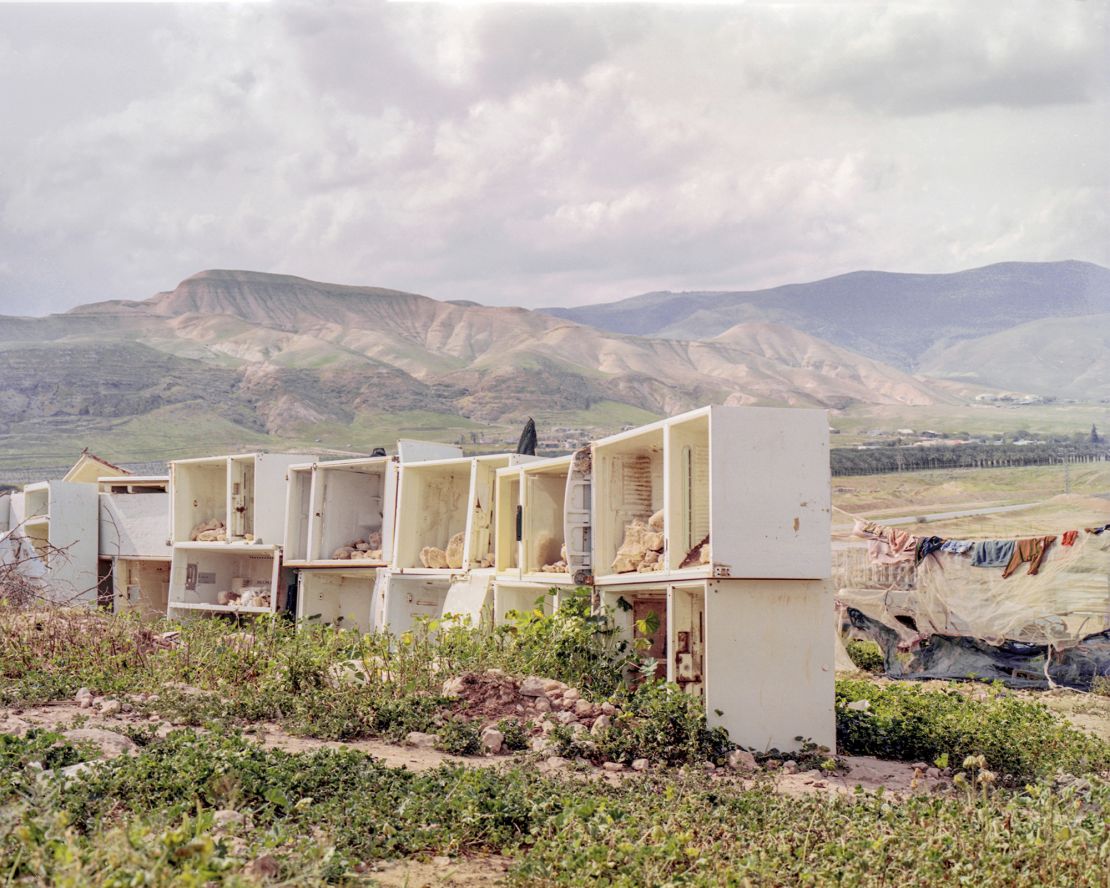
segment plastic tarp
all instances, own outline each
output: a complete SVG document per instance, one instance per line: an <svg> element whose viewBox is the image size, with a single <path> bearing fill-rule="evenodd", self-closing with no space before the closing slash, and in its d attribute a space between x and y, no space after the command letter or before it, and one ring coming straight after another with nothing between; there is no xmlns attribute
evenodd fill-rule
<svg viewBox="0 0 1110 888"><path fill-rule="evenodd" d="M1048 550L1037 574L1029 575L1023 563L1011 577L1003 578L1001 568L974 567L969 556L939 550L926 556L920 563L878 564L869 559L866 543L849 545L834 552L834 568L840 604L854 608L897 631L905 642L932 635L974 638L995 646L1011 641L1065 648L1078 644L1084 638L1110 629L1110 530L1098 535L1080 530L1074 546L1063 546L1058 538Z"/></svg>

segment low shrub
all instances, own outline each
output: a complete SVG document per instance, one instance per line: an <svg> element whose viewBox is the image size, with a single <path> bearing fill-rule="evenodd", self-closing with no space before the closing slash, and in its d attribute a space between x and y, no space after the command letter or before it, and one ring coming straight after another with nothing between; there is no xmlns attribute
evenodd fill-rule
<svg viewBox="0 0 1110 888"><path fill-rule="evenodd" d="M945 758L955 766L969 756L983 755L989 768L1017 780L1049 775L1061 769L1076 774L1110 769L1110 745L1071 726L1042 704L1021 699L1001 689L985 700L976 700L954 689L934 691L903 684L880 685L865 681L843 680L836 682L837 749L844 754L870 755L895 760L935 762ZM849 702L866 700L869 708L860 710L846 708Z"/></svg>
<svg viewBox="0 0 1110 888"><path fill-rule="evenodd" d="M1110 847L1105 811L1110 804L1110 785L1096 776L1055 793L1046 782L1012 792L913 796L894 803L884 795L788 797L763 784L749 790L693 772L651 774L613 787L601 781L546 778L530 771L446 766L422 773L385 767L367 755L344 748L297 754L265 749L236 737L180 731L152 742L137 755L120 757L0 810L0 870L12 884L183 885L258 883L247 864L263 855L273 859L279 884L362 884L373 861L431 855L505 855L514 862L508 880L521 886L760 885L912 885L973 884L984 888L1104 885ZM232 838L214 824L213 809L234 809L243 817Z"/></svg>
<svg viewBox="0 0 1110 888"><path fill-rule="evenodd" d="M851 639L845 643L846 651L856 668L874 674L882 674L885 670L885 662L882 651L878 644L873 641Z"/></svg>
<svg viewBox="0 0 1110 888"><path fill-rule="evenodd" d="M625 671L640 662L635 647L622 638L610 616L592 613L589 590L581 587L575 594L564 597L554 614L545 615L541 607L525 612L511 614L511 621L495 630L498 651L493 664L517 675L540 675L566 682L588 696L602 698L611 694L622 684Z"/></svg>
<svg viewBox="0 0 1110 888"><path fill-rule="evenodd" d="M733 747L723 728L708 728L701 700L661 681L646 681L634 690L623 689L611 698L620 711L607 729L595 735L573 733L565 727L556 728L550 735L560 755L586 758L593 761L611 761L629 764L639 758L672 765L709 761L720 763Z"/></svg>
<svg viewBox="0 0 1110 888"><path fill-rule="evenodd" d="M14 794L27 792L42 771L62 768L85 761L89 758L88 751L80 746L68 743L62 735L54 732L31 728L24 736L0 734L0 802L5 801Z"/></svg>
<svg viewBox="0 0 1110 888"><path fill-rule="evenodd" d="M503 734L503 747L510 751L521 751L529 748L530 740L530 723L514 718L507 718L499 721L496 728Z"/></svg>
<svg viewBox="0 0 1110 888"><path fill-rule="evenodd" d="M720 886L839 885L863 886L968 884L988 888L1033 888L1105 885L1110 841L1103 812L1110 801L1110 786L1098 780L1086 794L1069 790L1057 796L1042 785L1016 796L997 792L973 799L917 795L895 803L881 795L790 797L762 784L749 791L737 791L692 775L628 781L610 793L594 790L589 798L566 806L548 827L536 832L535 844L522 856L512 875L517 885L562 886L602 885L623 888L646 885Z"/></svg>
<svg viewBox="0 0 1110 888"><path fill-rule="evenodd" d="M446 752L458 755L475 755L481 751L481 738L477 723L461 718L449 718L435 728L438 739L437 747Z"/></svg>

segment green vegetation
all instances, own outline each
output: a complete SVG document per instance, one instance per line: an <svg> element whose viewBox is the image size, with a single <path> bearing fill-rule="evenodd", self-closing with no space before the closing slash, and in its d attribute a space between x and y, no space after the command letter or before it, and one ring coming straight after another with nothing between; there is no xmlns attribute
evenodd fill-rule
<svg viewBox="0 0 1110 888"><path fill-rule="evenodd" d="M134 720L118 728L140 745L135 755L94 762L96 751L44 730L0 737L0 871L11 884L143 886L369 884L380 861L444 856L478 869L491 854L508 859L509 871L480 871L518 885L601 885L972 884L988 886L1104 884L1109 859L1110 745L1083 734L1044 707L994 688L978 695L857 679L837 682L838 751L938 765L958 772L947 791L901 799L867 793L794 797L775 790L776 770L743 782L725 767L706 774L700 765L725 759L733 746L721 732L708 729L697 700L657 681L624 682L640 675L637 651L590 614L582 596L548 617L537 607L496 631L452 619L429 621L396 638L307 626L300 633L280 620L258 619L243 630L214 620L189 623L171 648L135 620L85 614L0 612L0 703L11 706L72 698L79 686L112 694L191 727L164 732ZM444 679L489 670L561 678L593 702L612 704L612 724L595 734L553 728L547 736L555 752L582 762L651 760L651 770L617 782L538 774L533 753L518 755L504 768L442 766L418 773L392 768L352 748L320 748L297 753L265 748L247 737L255 723L276 721L293 733L329 740L402 737L410 731L433 731L442 750L474 756L486 717L469 711L465 697L442 696ZM496 722L508 750L527 750L536 727L524 718L500 717ZM795 756L800 768L841 766L812 748Z"/></svg>
<svg viewBox="0 0 1110 888"><path fill-rule="evenodd" d="M1087 403L1073 404L1058 403L1015 407L974 404L915 406L903 405L856 405L831 416L831 424L842 432L834 443L843 446L869 442L866 431L879 428L891 433L899 428L928 429L954 435L965 431L975 435L1009 435L1024 430L1039 436L1068 435L1088 431L1093 423L1101 430L1110 428L1110 408L1107 404Z"/></svg>
<svg viewBox="0 0 1110 888"><path fill-rule="evenodd" d="M875 674L881 674L885 669L885 661L880 647L876 642L851 639L845 645L846 650L854 665L861 670Z"/></svg>
<svg viewBox="0 0 1110 888"><path fill-rule="evenodd" d="M1110 770L1110 746L1068 725L1040 703L1023 700L999 687L981 701L955 690L929 691L910 685L877 685L867 681L844 680L837 682L837 749L844 754L868 755L912 762L962 761L969 756L984 756L986 767L1017 780L1043 777L1062 771L1074 774ZM849 702L868 701L868 709L848 709Z"/></svg>
<svg viewBox="0 0 1110 888"><path fill-rule="evenodd" d="M607 731L597 737L576 736L565 728L556 728L552 733L560 755L583 758L596 762L610 761L631 764L635 759L642 758L671 765L704 761L721 764L733 746L723 729L708 729L700 701L681 691L675 686L658 681L648 681L631 691L624 689L612 698L622 711Z"/></svg>
<svg viewBox="0 0 1110 888"><path fill-rule="evenodd" d="M1055 443L1034 443L1029 445L968 443L950 446L926 447L886 446L866 448L838 447L831 451L831 472L835 476L878 474L894 472L962 468L1020 467L1059 464L1065 460L1106 459L1107 447L1103 444L1093 444L1083 440L1069 440Z"/></svg>
<svg viewBox="0 0 1110 888"><path fill-rule="evenodd" d="M524 768L502 772L446 766L419 774L385 767L357 751L324 749L300 754L266 750L239 737L178 731L130 756L96 765L64 781L24 767L21 786L1 799L0 867L12 885L258 885L264 873L285 884L367 884L374 862L402 857L506 855L513 863L507 879L517 885L950 884L954 881L986 886L1103 884L1110 855L1110 836L1102 813L1110 800L1110 786L1100 779L1056 793L1043 783L1012 794L979 785L946 797L920 796L897 802L875 795L791 798L762 783L751 789L696 774L658 773L612 786L594 781L546 778ZM28 760L39 752L34 740L16 742Z"/></svg>

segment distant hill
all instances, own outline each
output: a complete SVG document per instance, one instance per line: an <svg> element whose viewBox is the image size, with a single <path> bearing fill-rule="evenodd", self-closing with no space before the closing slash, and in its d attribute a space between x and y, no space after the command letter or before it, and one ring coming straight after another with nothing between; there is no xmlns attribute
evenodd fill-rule
<svg viewBox="0 0 1110 888"><path fill-rule="evenodd" d="M602 305L545 309L545 313L611 332L679 339L711 339L739 323L768 322L788 326L903 369L915 370L928 351L930 368L939 369L935 359L950 345L1044 319L1100 315L1110 312L1110 269L1083 261L1035 263L1007 262L949 274L909 274L861 271L808 283L786 285L763 290L730 292L656 292ZM1029 388L1024 379L1010 379L1006 386ZM957 367L945 367L945 375L956 373Z"/></svg>
<svg viewBox="0 0 1110 888"><path fill-rule="evenodd" d="M600 432L707 403L810 405L838 408L855 404L926 405L952 402L955 396L895 368L799 329L765 321L728 324L704 339L651 338L607 332L540 312L440 300L393 290L322 283L285 275L216 270L202 272L147 300L101 302L43 318L0 318L0 464L48 465L47 450L88 444L122 459L185 455L233 446L273 446L297 441L338 448L388 442L387 435L456 435L487 428L509 433L531 414L543 423Z"/></svg>
<svg viewBox="0 0 1110 888"><path fill-rule="evenodd" d="M920 373L936 378L1001 389L1017 389L1028 393L1087 401L1110 399L1110 314L1095 314L1076 317L1050 318L1021 324L993 334L948 345L936 345L921 356L918 365Z"/></svg>

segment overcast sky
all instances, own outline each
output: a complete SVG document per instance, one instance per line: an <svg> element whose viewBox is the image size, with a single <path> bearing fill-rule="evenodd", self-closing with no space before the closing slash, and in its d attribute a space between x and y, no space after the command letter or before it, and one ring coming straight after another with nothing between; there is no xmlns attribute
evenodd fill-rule
<svg viewBox="0 0 1110 888"><path fill-rule="evenodd" d="M327 4L316 0L302 4L61 6L0 4L0 314L41 314L104 298L142 299L203 268L242 268L527 307L605 301L656 289L753 288L869 268L902 271L949 271L1004 260L1084 259L1110 265L1110 43L1102 0L851 3L754 3L718 6Z"/></svg>

